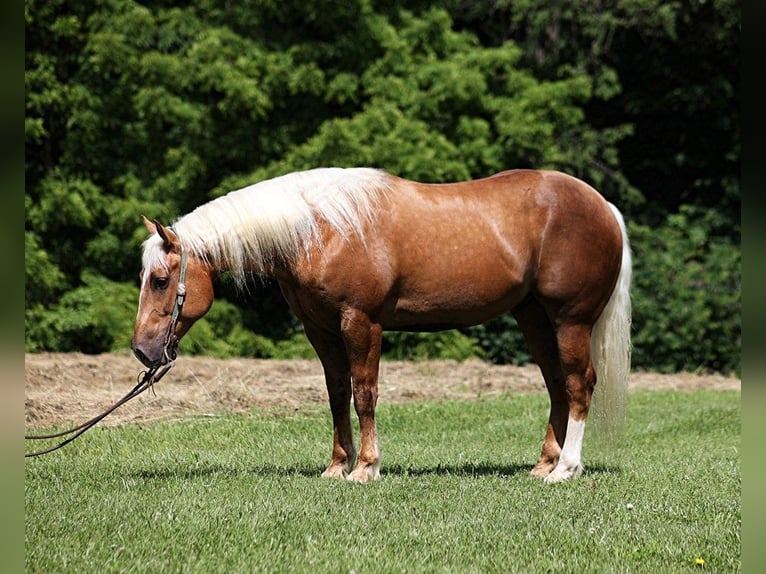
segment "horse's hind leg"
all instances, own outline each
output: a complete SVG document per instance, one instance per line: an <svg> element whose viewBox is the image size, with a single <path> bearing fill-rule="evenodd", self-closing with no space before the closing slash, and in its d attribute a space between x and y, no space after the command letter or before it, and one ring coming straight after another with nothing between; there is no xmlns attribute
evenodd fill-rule
<svg viewBox="0 0 766 574"><path fill-rule="evenodd" d="M323 366L330 407L333 421L333 442L332 457L330 463L321 476L328 478L346 478L355 460L355 453L350 416L351 388L351 373L344 343L339 333L335 334L318 329L305 322L305 332L317 353Z"/></svg>
<svg viewBox="0 0 766 574"><path fill-rule="evenodd" d="M596 376L590 354L590 339L592 326L584 323L562 323L557 330L557 337L560 361L565 377L565 387L568 404L568 415L566 436L555 468L545 479L546 483L558 482L579 476L583 469L581 456L587 415L596 381Z"/></svg>
<svg viewBox="0 0 766 574"><path fill-rule="evenodd" d="M524 335L530 354L541 370L550 398L550 410L546 433L539 458L530 475L540 478L546 478L557 464L566 435L569 407L565 384L565 378L559 357L559 349L554 329L543 306L536 299L529 298L512 311Z"/></svg>

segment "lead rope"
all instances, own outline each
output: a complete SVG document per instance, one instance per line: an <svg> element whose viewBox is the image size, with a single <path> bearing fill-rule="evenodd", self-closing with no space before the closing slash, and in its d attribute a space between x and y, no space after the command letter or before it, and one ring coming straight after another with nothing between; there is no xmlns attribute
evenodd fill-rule
<svg viewBox="0 0 766 574"><path fill-rule="evenodd" d="M25 435L25 440L41 440L65 437L67 438L54 446L43 450L25 453L25 457L35 457L53 452L72 442L122 405L151 388L172 368L177 355L176 351L178 340L175 335L175 329L182 310L186 295L185 281L187 262L187 256L185 250L180 245L181 259L178 285L175 304L164 342L163 352L165 361L162 365L155 367L143 372L143 378L124 396L105 411L93 418L77 426L61 432L43 435Z"/></svg>
<svg viewBox="0 0 766 574"><path fill-rule="evenodd" d="M134 398L153 386L156 383L168 372L174 363L169 363L159 367L155 367L147 371L143 372L143 377L140 382L124 396L105 411L93 418L77 426L61 432L44 435L25 435L25 440L38 440L69 437L52 447L43 450L25 453L25 457L34 457L49 453L59 449L73 441L118 408L130 400Z"/></svg>

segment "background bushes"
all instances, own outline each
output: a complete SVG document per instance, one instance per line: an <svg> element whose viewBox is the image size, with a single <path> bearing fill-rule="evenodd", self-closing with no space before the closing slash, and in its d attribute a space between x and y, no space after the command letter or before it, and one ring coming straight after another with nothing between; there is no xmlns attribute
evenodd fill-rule
<svg viewBox="0 0 766 574"><path fill-rule="evenodd" d="M680 212L669 216L664 225L657 229L636 224L630 227L634 249L634 306L633 365L662 371L693 370L701 367L722 372L739 372L741 343L741 254L739 246L715 234L716 214L683 207Z"/></svg>
<svg viewBox="0 0 766 574"><path fill-rule="evenodd" d="M412 179L435 182L482 177L511 167L556 168L588 181L623 210L635 253L634 316L634 368L739 371L740 346L740 244L739 3L734 0L668 3L660 0L620 0L605 6L582 0L543 6L536 2L393 1L224 3L213 0L174 2L30 0L25 5L26 37L25 194L26 350L98 352L127 349L135 315L140 246L146 234L140 214L168 222L226 191L286 172L325 165L372 165ZM185 352L230 356L279 357L311 355L311 350L273 282L256 280L245 294L220 281L215 306L181 344ZM387 334L384 347L388 357L482 357L490 361L522 363L530 359L512 317L502 317L485 325L443 334Z"/></svg>

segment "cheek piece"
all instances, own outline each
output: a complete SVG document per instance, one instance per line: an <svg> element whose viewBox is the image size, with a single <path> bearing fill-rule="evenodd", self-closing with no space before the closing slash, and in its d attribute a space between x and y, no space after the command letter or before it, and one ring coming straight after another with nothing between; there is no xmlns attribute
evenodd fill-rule
<svg viewBox="0 0 766 574"><path fill-rule="evenodd" d="M178 320L181 314L186 295L186 289L185 280L187 264L187 254L179 240L179 245L181 258L178 285L174 306L164 341L163 348L164 359L163 364L171 363L176 359L177 355L178 338L175 333Z"/></svg>

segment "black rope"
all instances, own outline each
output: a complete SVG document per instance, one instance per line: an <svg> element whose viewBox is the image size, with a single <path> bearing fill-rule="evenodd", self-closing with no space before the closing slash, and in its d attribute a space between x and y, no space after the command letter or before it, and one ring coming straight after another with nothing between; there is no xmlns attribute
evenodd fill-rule
<svg viewBox="0 0 766 574"><path fill-rule="evenodd" d="M40 440L58 438L69 436L64 440L52 447L43 450L25 453L25 457L33 457L47 454L59 449L73 441L95 425L115 410L121 406L150 388L162 378L174 364L170 363L159 367L154 367L144 372L143 378L124 396L105 411L93 418L75 427L61 432L44 435L25 435L25 440Z"/></svg>

